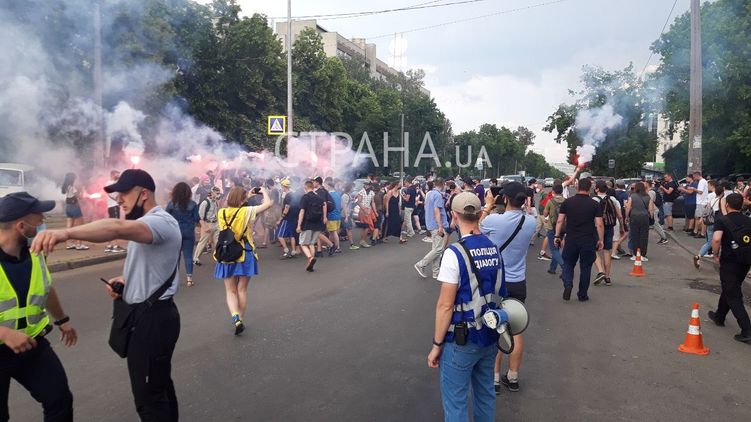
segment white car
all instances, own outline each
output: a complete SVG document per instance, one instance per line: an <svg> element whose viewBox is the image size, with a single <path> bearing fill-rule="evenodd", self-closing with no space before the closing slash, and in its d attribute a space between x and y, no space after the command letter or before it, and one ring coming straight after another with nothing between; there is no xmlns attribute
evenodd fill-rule
<svg viewBox="0 0 751 422"><path fill-rule="evenodd" d="M544 179L544 186L547 187L552 187L555 179L551 177L549 177Z"/></svg>
<svg viewBox="0 0 751 422"><path fill-rule="evenodd" d="M12 193L24 191L28 189L30 179L29 177L33 167L29 165L13 163L0 163L0 198Z"/></svg>

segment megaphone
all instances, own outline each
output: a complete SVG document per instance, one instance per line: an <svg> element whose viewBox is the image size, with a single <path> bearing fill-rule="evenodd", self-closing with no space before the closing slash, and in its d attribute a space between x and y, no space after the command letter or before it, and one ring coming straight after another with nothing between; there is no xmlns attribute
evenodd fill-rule
<svg viewBox="0 0 751 422"><path fill-rule="evenodd" d="M511 298L507 298L500 303L498 309L490 309L482 316L483 324L499 333L504 342L509 346L506 348L502 347L499 340L498 349L505 354L510 354L514 348L513 336L520 334L525 331L529 323L529 315L523 303L517 299Z"/></svg>

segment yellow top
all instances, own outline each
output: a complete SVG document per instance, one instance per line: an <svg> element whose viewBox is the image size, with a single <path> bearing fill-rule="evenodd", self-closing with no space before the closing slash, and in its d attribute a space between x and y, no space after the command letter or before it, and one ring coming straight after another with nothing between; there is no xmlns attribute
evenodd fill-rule
<svg viewBox="0 0 751 422"><path fill-rule="evenodd" d="M218 227L219 231L226 229L229 222L232 222L230 226L236 240L242 243L242 238L245 237L254 252L256 259L258 258L256 253L252 235L252 226L257 214L257 206L248 206L237 208L233 207L221 208L218 213ZM244 253L236 262L244 262L245 257Z"/></svg>

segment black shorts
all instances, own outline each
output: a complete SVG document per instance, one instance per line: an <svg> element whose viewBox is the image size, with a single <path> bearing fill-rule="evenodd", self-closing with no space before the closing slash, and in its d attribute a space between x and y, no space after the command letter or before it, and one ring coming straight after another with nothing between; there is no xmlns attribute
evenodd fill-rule
<svg viewBox="0 0 751 422"><path fill-rule="evenodd" d="M516 299L522 302L525 302L527 294L526 284L526 280L519 282L506 282L505 285L508 293L508 297Z"/></svg>
<svg viewBox="0 0 751 422"><path fill-rule="evenodd" d="M118 219L120 218L120 207L118 206L108 207L108 214L109 218L113 218Z"/></svg>

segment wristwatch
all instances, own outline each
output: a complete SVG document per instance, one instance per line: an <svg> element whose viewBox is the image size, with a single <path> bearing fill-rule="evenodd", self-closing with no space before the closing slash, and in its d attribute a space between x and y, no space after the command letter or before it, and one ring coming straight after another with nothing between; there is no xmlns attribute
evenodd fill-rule
<svg viewBox="0 0 751 422"><path fill-rule="evenodd" d="M432 341L432 343L433 345L439 347L439 348L442 347L445 341L443 342L439 342L441 343L437 342L434 338Z"/></svg>
<svg viewBox="0 0 751 422"><path fill-rule="evenodd" d="M68 316L66 316L61 319L53 322L54 325L56 326L60 326L70 321L70 317Z"/></svg>

